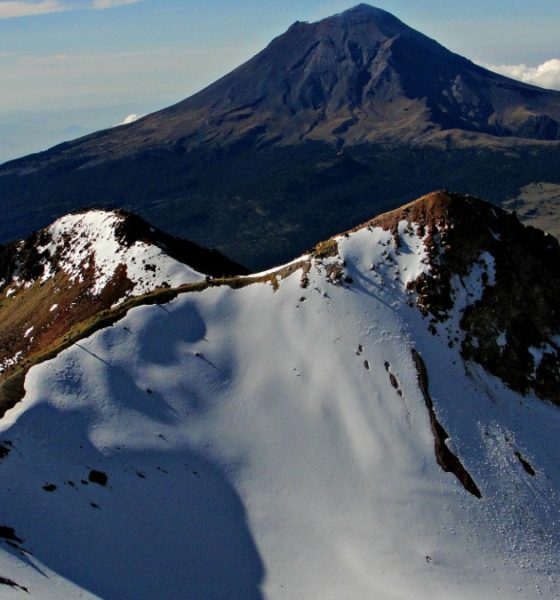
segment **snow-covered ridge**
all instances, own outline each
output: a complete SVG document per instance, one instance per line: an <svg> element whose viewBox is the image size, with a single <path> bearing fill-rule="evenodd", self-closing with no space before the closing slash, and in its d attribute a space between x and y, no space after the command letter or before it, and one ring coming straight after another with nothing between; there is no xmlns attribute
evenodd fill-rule
<svg viewBox="0 0 560 600"><path fill-rule="evenodd" d="M387 223L372 223L319 245L312 254L280 269L230 284L216 281L161 306L138 306L120 321L79 342L28 373L25 399L0 420L0 499L4 537L0 536L0 572L39 598L172 599L192 596L198 600L388 600L448 598L459 600L557 599L560 574L560 470L556 457L560 410L528 393L524 397L463 354L464 318L502 284L500 248L458 246L469 267L447 272L457 238L449 237L451 222L439 221L437 232L426 219L406 212ZM480 499L436 459L442 443L480 490ZM5 598L20 597L21 590L4 588ZM433 295L424 285L433 280L442 283ZM507 335L496 333L504 349L511 345ZM427 371L421 380L416 353Z"/></svg>
<svg viewBox="0 0 560 600"><path fill-rule="evenodd" d="M128 247L118 235L118 227L126 219L124 215L110 211L98 210L91 210L87 212L67 215L57 220L42 233L37 250L39 259L38 266L42 266L43 272L39 279L43 283L58 271L68 274L71 284L83 283L87 277L93 281L89 292L97 297L115 277L119 276L118 269L124 267L124 275L132 284L126 295L140 295L161 286L176 287L182 284L203 280L204 276L188 266L171 258L158 246L138 240ZM16 271L12 285L5 290L6 295L13 293L13 287L22 286L28 288L34 283L34 279L24 279L20 272Z"/></svg>
<svg viewBox="0 0 560 600"><path fill-rule="evenodd" d="M165 288L175 288L185 284L204 282L207 273L220 275L244 272L242 267L233 263L217 252L203 248L191 242L172 237L151 226L139 217L120 211L91 210L61 217L51 225L26 239L0 249L0 374L12 372L31 355L68 342L70 332L101 313L123 304L124 300Z"/></svg>
<svg viewBox="0 0 560 600"><path fill-rule="evenodd" d="M431 315L431 331L445 330L450 344L459 344L464 357L475 361L518 391L525 393L532 390L542 398L560 404L560 349L553 341L560 333L560 313L557 309L560 292L560 246L554 238L536 229L522 226L516 216L475 198L437 191L397 210L374 218L368 226L380 226L394 232L398 243L397 223L404 219L419 226L425 237L430 268L410 284L416 295L416 303L425 316ZM531 352L530 347L544 349L544 354Z"/></svg>
<svg viewBox="0 0 560 600"><path fill-rule="evenodd" d="M196 598L200 600L356 600L367 597L382 600L450 598L457 600L557 598L560 540L555 524L560 517L560 473L554 457L560 411L530 395L523 398L474 363L464 363L458 343L450 347L444 328L461 322L460 312L479 301L500 277L490 255L479 254L472 269L452 282L457 299L445 321L436 323L415 304L422 294L413 283L436 274L432 251L433 232L424 222L400 218L391 229L374 225L334 238L305 259L239 287L216 284L194 293L184 293L164 306L139 306L110 328L103 329L28 372L25 398L0 421L0 500L5 534L18 539L0 539L0 572L39 598ZM436 419L448 436L443 444L459 460L480 491L481 499L468 492L453 473L444 471L436 461L434 430L424 395L428 393ZM420 386L413 350L421 356L429 376ZM5 586L0 590L8 599L22 592Z"/></svg>

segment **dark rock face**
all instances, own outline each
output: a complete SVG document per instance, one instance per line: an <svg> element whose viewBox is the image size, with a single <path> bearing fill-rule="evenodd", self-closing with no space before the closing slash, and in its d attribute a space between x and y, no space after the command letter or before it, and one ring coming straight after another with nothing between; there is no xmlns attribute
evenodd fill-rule
<svg viewBox="0 0 560 600"><path fill-rule="evenodd" d="M63 214L93 205L131 210L173 234L219 250L255 271L287 260L343 228L349 228L373 213L386 211L431 190L445 187L479 195L499 203L532 181L560 181L560 93L536 88L496 75L451 52L383 10L362 5L315 23L297 22L255 57L192 97L135 122L59 145L48 151L8 163L0 168L0 206L7 217L0 225L0 242L25 236ZM502 184L497 186L495 169L499 168Z"/></svg>
<svg viewBox="0 0 560 600"><path fill-rule="evenodd" d="M421 224L425 234L431 270L416 281L412 287L416 293L418 305L425 315L432 317L433 333L443 329L457 303L456 286L464 287L464 281L471 276L474 267L483 266L478 284L481 291L479 298L474 298L460 309L461 349L464 358L478 363L513 389L522 393L533 392L540 397L560 405L560 245L556 239L539 230L521 225L516 216L475 198L440 192L425 197L401 209L375 219L373 223L392 229L402 219Z"/></svg>
<svg viewBox="0 0 560 600"><path fill-rule="evenodd" d="M187 149L201 145L241 147L268 144L297 144L304 140L322 141L343 146L390 138L428 138L437 131L455 129L506 136L554 140L560 139L560 93L542 90L494 74L451 52L383 10L361 4L353 9L316 23L297 22L255 57L201 92L174 106L154 114L126 129L93 138L95 144L101 142L117 154L141 137L155 144L162 142Z"/></svg>
<svg viewBox="0 0 560 600"><path fill-rule="evenodd" d="M140 240L163 249L167 255L183 263L204 274L217 277L239 275L245 275L250 272L244 267L230 260L218 251L201 247L190 241L172 236L156 228L137 215L121 211L124 217L117 227L116 233L128 247Z"/></svg>
<svg viewBox="0 0 560 600"><path fill-rule="evenodd" d="M103 487L107 486L108 481L108 477L106 473L96 470L91 470L89 474L88 479L90 482L95 483Z"/></svg>
<svg viewBox="0 0 560 600"><path fill-rule="evenodd" d="M431 428L434 438L434 447L437 462L443 471L453 473L467 491L477 498L481 499L482 495L480 490L470 474L465 468L457 456L447 447L446 442L449 438L448 434L437 418L434 408L433 401L430 395L429 388L429 380L427 370L424 361L417 351L413 349L412 356L417 372L419 386L423 396L429 415Z"/></svg>

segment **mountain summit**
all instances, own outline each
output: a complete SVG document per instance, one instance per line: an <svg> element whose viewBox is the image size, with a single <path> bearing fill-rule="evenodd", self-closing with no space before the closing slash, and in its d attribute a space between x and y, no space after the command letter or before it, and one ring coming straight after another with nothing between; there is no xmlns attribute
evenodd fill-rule
<svg viewBox="0 0 560 600"><path fill-rule="evenodd" d="M161 118L177 117L180 124L181 115L203 113L211 120L198 130L194 139L225 142L232 137L252 137L261 142L293 143L306 139L327 141L341 145L361 143L387 137L414 138L453 129L498 135L537 139L560 139L560 93L542 90L497 75L449 51L433 40L407 26L391 14L363 3L343 13L312 24L298 22L249 62L198 94L162 113ZM150 123L149 119L136 127L142 131Z"/></svg>
<svg viewBox="0 0 560 600"><path fill-rule="evenodd" d="M297 22L252 59L197 94L169 108L150 115L127 127L84 138L79 144L81 150L103 160L155 145L176 145L187 150L197 145L266 144L274 143L291 144L307 140L325 141L339 145L363 143L386 138L425 138L446 130L470 131L492 135L551 140L560 139L560 92L547 91L497 75L448 50L433 40L411 28L386 11L361 3L352 9L314 23Z"/></svg>
<svg viewBox="0 0 560 600"><path fill-rule="evenodd" d="M560 136L560 93L533 87L491 72L452 52L383 10L363 4L315 23L297 22L253 58L192 97L132 123L71 141L39 154L13 161L0 168L0 198L8 218L0 227L0 241L26 235L61 214L93 204L130 209L172 233L218 249L257 270L288 259L343 227L347 229L374 212L385 211L432 189L456 189L498 202L510 199L521 186L537 181L556 181L559 172L557 147ZM21 203L34 206L32 218L21 216ZM503 184L496 187L495 168L499 163ZM372 188L377 195L373 206L371 196Z"/></svg>

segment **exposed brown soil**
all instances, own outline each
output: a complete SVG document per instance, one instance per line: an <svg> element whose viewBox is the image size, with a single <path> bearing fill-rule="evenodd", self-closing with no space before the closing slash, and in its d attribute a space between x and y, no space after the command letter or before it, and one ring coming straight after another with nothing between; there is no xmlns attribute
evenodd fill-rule
<svg viewBox="0 0 560 600"><path fill-rule="evenodd" d="M336 240L331 238L332 239L327 240L316 245L314 250L314 254L315 258L320 259L334 257L338 256L338 244Z"/></svg>
<svg viewBox="0 0 560 600"><path fill-rule="evenodd" d="M95 283L93 268L84 269L82 282L72 282L66 274L60 271L44 283L37 281L26 289L20 289L13 295L7 298L3 298L0 304L0 365L19 353L19 358L12 366L5 369L1 379L5 380L16 372L19 365L23 364L26 359L52 344L57 340L66 336L73 327L114 304L126 295L132 286L126 275L126 267L122 264L100 295L93 295L91 291ZM50 310L54 304L58 304L56 310ZM13 382L16 388L20 385L17 380ZM25 333L33 328L26 336Z"/></svg>

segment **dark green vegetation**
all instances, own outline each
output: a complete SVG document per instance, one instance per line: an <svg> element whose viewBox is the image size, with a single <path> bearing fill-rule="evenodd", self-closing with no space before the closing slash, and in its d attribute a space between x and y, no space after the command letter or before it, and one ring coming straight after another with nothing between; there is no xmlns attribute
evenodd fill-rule
<svg viewBox="0 0 560 600"><path fill-rule="evenodd" d="M0 199L3 215L0 225L0 241L21 238L63 214L93 205L109 208L121 207L137 213L168 232L220 250L232 259L254 270L279 264L296 256L319 241L432 190L445 188L475 195L499 204L515 195L521 187L535 181L560 182L560 145L554 143L511 146L507 149L487 147L461 147L446 149L430 146L365 144L347 147L341 152L324 142L307 142L298 146L240 147L190 151L182 147L147 151L80 169L79 159L56 162L51 166L24 176L0 173Z"/></svg>

